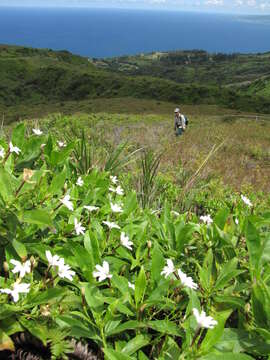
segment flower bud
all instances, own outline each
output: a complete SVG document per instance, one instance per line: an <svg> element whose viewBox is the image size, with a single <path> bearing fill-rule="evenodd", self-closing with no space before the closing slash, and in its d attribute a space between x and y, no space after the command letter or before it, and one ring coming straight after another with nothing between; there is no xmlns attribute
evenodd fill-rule
<svg viewBox="0 0 270 360"><path fill-rule="evenodd" d="M38 264L35 258L33 257L35 256L31 256L30 258L31 268L32 269L36 268Z"/></svg>
<svg viewBox="0 0 270 360"><path fill-rule="evenodd" d="M9 264L5 261L3 264L4 271L7 273L9 272Z"/></svg>
<svg viewBox="0 0 270 360"><path fill-rule="evenodd" d="M149 250L152 246L152 242L151 241L147 241L147 246Z"/></svg>
<svg viewBox="0 0 270 360"><path fill-rule="evenodd" d="M81 289L81 293L84 298L85 295L85 288L83 286Z"/></svg>
<svg viewBox="0 0 270 360"><path fill-rule="evenodd" d="M245 312L248 313L250 312L251 307L249 303L248 302L245 306Z"/></svg>
<svg viewBox="0 0 270 360"><path fill-rule="evenodd" d="M40 309L41 315L46 317L50 316L51 312L50 314L50 309L49 305L43 305L45 306L41 306Z"/></svg>
<svg viewBox="0 0 270 360"><path fill-rule="evenodd" d="M142 314L145 309L147 305L148 304L143 304L140 308L140 311Z"/></svg>
<svg viewBox="0 0 270 360"><path fill-rule="evenodd" d="M34 173L34 171L33 170L24 168L23 175L23 180L26 182L28 182L32 177Z"/></svg>

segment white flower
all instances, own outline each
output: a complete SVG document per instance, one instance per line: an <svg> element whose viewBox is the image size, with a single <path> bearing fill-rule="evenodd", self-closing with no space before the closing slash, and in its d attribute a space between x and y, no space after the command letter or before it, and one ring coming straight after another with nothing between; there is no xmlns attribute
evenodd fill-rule
<svg viewBox="0 0 270 360"><path fill-rule="evenodd" d="M76 185L77 185L81 187L83 186L84 182L80 176L77 180Z"/></svg>
<svg viewBox="0 0 270 360"><path fill-rule="evenodd" d="M57 141L58 146L61 148L66 147L66 143L62 141Z"/></svg>
<svg viewBox="0 0 270 360"><path fill-rule="evenodd" d="M201 220L206 224L209 226L209 224L210 226L212 222L213 224L213 221L210 215L205 215L207 216L200 216L200 220Z"/></svg>
<svg viewBox="0 0 270 360"><path fill-rule="evenodd" d="M14 302L17 302L19 299L19 294L22 293L27 293L30 291L29 286L30 288L30 284L22 283L14 283L13 288L13 290L9 289L0 289L0 292L8 294L12 296Z"/></svg>
<svg viewBox="0 0 270 360"><path fill-rule="evenodd" d="M0 148L0 157L3 159L5 156L5 150L2 148Z"/></svg>
<svg viewBox="0 0 270 360"><path fill-rule="evenodd" d="M174 265L172 260L171 259L167 259L167 266L164 267L161 273L161 275L164 275L165 277L166 278L175 271Z"/></svg>
<svg viewBox="0 0 270 360"><path fill-rule="evenodd" d="M44 133L39 129L34 129L36 128L32 129L33 133L38 136L42 135Z"/></svg>
<svg viewBox="0 0 270 360"><path fill-rule="evenodd" d="M46 251L46 255L49 265L50 266L54 268L55 271L57 266L58 269L57 270L58 276L62 278L66 278L72 281L72 279L75 274L75 272L71 270L69 265L66 265L64 260L63 258L59 258L59 256L57 255L52 256L51 252L48 250Z"/></svg>
<svg viewBox="0 0 270 360"><path fill-rule="evenodd" d="M129 237L124 234L126 233L122 232L121 231L121 235L120 240L122 245L130 250L132 250L133 242L131 241L129 241Z"/></svg>
<svg viewBox="0 0 270 360"><path fill-rule="evenodd" d="M84 206L84 208L88 210L90 212L91 212L95 211L99 209L99 207L93 206Z"/></svg>
<svg viewBox="0 0 270 360"><path fill-rule="evenodd" d="M128 287L134 290L135 290L135 285L129 282L128 283Z"/></svg>
<svg viewBox="0 0 270 360"><path fill-rule="evenodd" d="M75 275L75 272L70 269L70 266L64 263L64 259L62 257L59 261L58 266L58 276L61 278L66 278L71 281L73 280L73 276Z"/></svg>
<svg viewBox="0 0 270 360"><path fill-rule="evenodd" d="M53 257L51 253L48 249L45 253L49 264L49 266L55 267L58 266L60 259L58 255L54 255Z"/></svg>
<svg viewBox="0 0 270 360"><path fill-rule="evenodd" d="M235 218L235 224L238 225L239 225L239 221L238 218Z"/></svg>
<svg viewBox="0 0 270 360"><path fill-rule="evenodd" d="M22 263L16 260L12 259L11 258L10 263L11 263L15 266L13 270L11 271L15 274L16 273L20 273L20 278L23 278L25 275L26 274L31 272L31 265L30 260L25 261L27 262Z"/></svg>
<svg viewBox="0 0 270 360"><path fill-rule="evenodd" d="M85 232L85 227L82 226L80 221L79 223L78 221L75 217L74 221L74 225L76 234L78 235L82 234L83 236Z"/></svg>
<svg viewBox="0 0 270 360"><path fill-rule="evenodd" d="M217 325L217 321L215 320L210 316L206 316L205 312L203 310L200 315L199 312L196 308L193 308L193 313L195 317L199 327L202 328L208 328L212 329Z"/></svg>
<svg viewBox="0 0 270 360"><path fill-rule="evenodd" d="M198 287L199 286L195 283L194 282L192 278L190 277L189 277L179 269L178 268L178 273L181 283L185 286L191 289L196 290Z"/></svg>
<svg viewBox="0 0 270 360"><path fill-rule="evenodd" d="M109 191L116 193L118 195L123 195L124 193L123 189L119 186L115 187L117 188L109 187Z"/></svg>
<svg viewBox="0 0 270 360"><path fill-rule="evenodd" d="M93 276L96 278L100 278L97 280L100 282L106 279L107 278L112 278L112 276L109 272L109 265L107 261L103 261L102 267L101 265L96 265L96 271L93 272Z"/></svg>
<svg viewBox="0 0 270 360"><path fill-rule="evenodd" d="M70 200L70 195L65 195L65 197L59 201L61 202L61 203L66 206L69 210L73 211L74 210L73 205L73 204Z"/></svg>
<svg viewBox="0 0 270 360"><path fill-rule="evenodd" d="M111 207L111 210L116 213L122 213L123 211L121 206L117 204L110 203Z"/></svg>
<svg viewBox="0 0 270 360"><path fill-rule="evenodd" d="M117 195L123 195L124 193L123 189L119 186L117 186L116 191L115 191Z"/></svg>
<svg viewBox="0 0 270 360"><path fill-rule="evenodd" d="M9 143L9 147L10 153L11 153L15 152L18 156L21 151L18 147L14 146L13 146L12 142Z"/></svg>
<svg viewBox="0 0 270 360"><path fill-rule="evenodd" d="M241 195L241 198L244 203L249 207L253 206L252 205L251 201L245 196L243 195Z"/></svg>
<svg viewBox="0 0 270 360"><path fill-rule="evenodd" d="M118 182L118 180L116 176L110 176L110 178L112 182L112 183L116 185Z"/></svg>
<svg viewBox="0 0 270 360"><path fill-rule="evenodd" d="M104 221L102 222L109 227L111 229L115 228L116 229L120 229L120 227L116 224L114 222Z"/></svg>

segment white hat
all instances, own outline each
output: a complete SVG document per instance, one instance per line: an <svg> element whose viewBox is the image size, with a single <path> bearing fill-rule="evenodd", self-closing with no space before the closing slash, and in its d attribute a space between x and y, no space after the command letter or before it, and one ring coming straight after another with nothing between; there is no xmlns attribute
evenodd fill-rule
<svg viewBox="0 0 270 360"><path fill-rule="evenodd" d="M179 108L178 108L176 108L174 112L176 113L181 111L180 110Z"/></svg>

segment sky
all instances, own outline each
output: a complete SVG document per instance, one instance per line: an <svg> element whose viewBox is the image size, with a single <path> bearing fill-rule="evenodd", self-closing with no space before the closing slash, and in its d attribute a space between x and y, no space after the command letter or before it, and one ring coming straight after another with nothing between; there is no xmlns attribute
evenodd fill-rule
<svg viewBox="0 0 270 360"><path fill-rule="evenodd" d="M191 10L198 11L221 12L239 13L260 14L270 14L270 0L0 0L0 6L38 6L89 7L118 8L154 9L175 10Z"/></svg>

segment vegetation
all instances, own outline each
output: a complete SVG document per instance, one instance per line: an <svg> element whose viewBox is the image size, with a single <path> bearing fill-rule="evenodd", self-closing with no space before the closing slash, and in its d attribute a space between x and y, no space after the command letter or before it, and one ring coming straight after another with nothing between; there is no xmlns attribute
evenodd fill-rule
<svg viewBox="0 0 270 360"><path fill-rule="evenodd" d="M191 65L182 65L189 70L184 71L172 55L168 57L153 57L148 61L149 56L143 57L143 65L135 61L139 70L124 73L117 68L123 63L117 59L100 62L94 62L89 59L73 55L66 51L54 51L2 45L0 49L0 110L5 117L6 121L14 121L25 115L32 116L44 108L48 114L55 109L64 108L70 108L69 104L73 102L94 101L100 98L121 98L126 97L140 99L146 99L185 104L213 104L233 109L263 113L270 113L270 107L268 98L262 90L257 97L256 91L228 86L228 77L233 82L238 84L251 79L264 75L268 68L268 59L267 55L243 57L243 65L241 56L235 58L215 55L208 62L209 54L195 52L183 55L192 59ZM171 77L166 74L176 67L179 74L184 74L185 80L176 76L173 71ZM193 62L201 75L194 79L192 67ZM217 75L226 74L225 79L217 79ZM237 81L237 74L240 70L241 76ZM247 66L249 70L241 70ZM160 70L155 70L157 65ZM107 65L105 69L102 63Z"/></svg>
<svg viewBox="0 0 270 360"><path fill-rule="evenodd" d="M251 199L233 192L223 193L212 207L210 199L201 209L177 212L170 197L151 189L157 181L156 170L161 158L150 153L138 153L138 169L144 189L143 208L139 206L140 194L133 191L124 167L130 168L130 151L123 144L106 156L94 141L84 144L86 136L69 138L68 142L49 133L45 134L37 128L33 131L22 123L13 130L9 140L1 138L0 192L1 210L1 255L2 263L0 281L0 328L1 334L0 351L8 358L10 352L15 351L17 356L25 351L41 358L64 359L74 357L78 347L93 354L99 359L235 359L267 359L270 350L269 335L269 292L268 249L270 225L267 200L260 202L254 193L249 195ZM188 179L182 188L182 194L189 183ZM24 341L17 339L24 332ZM97 137L93 131L92 140Z"/></svg>
<svg viewBox="0 0 270 360"><path fill-rule="evenodd" d="M75 56L67 52L2 46L0 50L0 110L3 114L0 141L0 359L29 359L171 360L229 360L270 359L270 292L269 269L270 248L269 145L270 136L268 116L258 116L247 111L267 111L269 104L267 96L268 78L264 75L250 84L236 84L236 71L231 63L241 61L249 76L255 69L255 63L268 59L268 54L224 56L220 54L212 55L213 72L209 69L209 55L199 51L170 54L154 54L122 59L91 60ZM180 70L186 55L196 64L200 80L210 71L208 82L199 85L187 83L183 86L180 79L169 79L163 70ZM182 111L189 117L189 125L183 136L176 138L173 131L172 109L180 102ZM215 78L214 64L231 71L233 85L225 81L221 86ZM153 65L152 73L147 74L149 64ZM242 107L246 112L234 111ZM139 59L143 62L130 65Z"/></svg>

